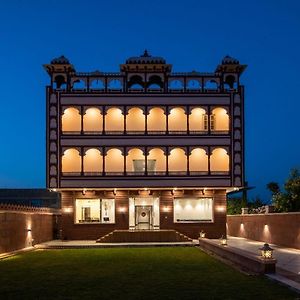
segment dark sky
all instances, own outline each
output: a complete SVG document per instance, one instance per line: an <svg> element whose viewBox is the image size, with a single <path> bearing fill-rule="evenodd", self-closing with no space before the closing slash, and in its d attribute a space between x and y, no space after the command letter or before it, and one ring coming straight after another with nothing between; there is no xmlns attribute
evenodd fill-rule
<svg viewBox="0 0 300 300"><path fill-rule="evenodd" d="M237 1L224 0L204 1L197 0L173 1L156 0L146 1L87 1L72 0L32 1L0 1L0 56L1 108L0 187L45 187L45 86L50 81L41 64L49 63L51 59L62 54L68 57L78 71L118 71L119 64L124 62L127 57L141 54L146 47L151 54L165 57L168 63L173 64L173 71L187 71L196 70L202 72L214 71L216 66L225 55L229 54L248 66L241 79L246 89L246 176L250 186L256 186L251 196L259 195L267 200L269 195L265 188L266 183L273 181L283 182L288 175L290 168L300 166L300 98L299 94L300 78L300 1L283 0Z"/></svg>

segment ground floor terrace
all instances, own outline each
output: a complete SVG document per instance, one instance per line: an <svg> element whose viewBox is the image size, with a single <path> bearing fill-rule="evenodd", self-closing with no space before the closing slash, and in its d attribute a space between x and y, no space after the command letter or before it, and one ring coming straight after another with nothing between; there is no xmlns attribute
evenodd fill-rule
<svg viewBox="0 0 300 300"><path fill-rule="evenodd" d="M62 198L61 200L62 212L60 237L65 240L85 240L89 239L94 240L102 237L115 230L144 231L175 230L193 239L198 238L200 231L205 231L207 238L219 238L226 235L226 189L185 189L181 188L165 189L145 189L127 189L93 190L85 189L67 190L65 189L61 191Z"/></svg>
<svg viewBox="0 0 300 300"><path fill-rule="evenodd" d="M297 294L286 288L275 283L262 276L250 276L235 269L206 254L196 247L158 247L154 248L75 249L51 250L39 250L14 256L0 261L0 299L7 299L142 299L146 300L155 299L262 299L282 300L297 299Z"/></svg>

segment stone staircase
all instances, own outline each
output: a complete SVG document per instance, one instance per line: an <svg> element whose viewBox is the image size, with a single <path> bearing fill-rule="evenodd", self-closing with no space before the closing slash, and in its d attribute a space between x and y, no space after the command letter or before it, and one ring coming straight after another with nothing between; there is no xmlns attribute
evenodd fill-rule
<svg viewBox="0 0 300 300"><path fill-rule="evenodd" d="M99 238L96 242L101 243L131 243L154 242L164 242L177 243L181 242L184 243L191 242L193 240L183 234L178 232L174 230L115 230L104 236Z"/></svg>

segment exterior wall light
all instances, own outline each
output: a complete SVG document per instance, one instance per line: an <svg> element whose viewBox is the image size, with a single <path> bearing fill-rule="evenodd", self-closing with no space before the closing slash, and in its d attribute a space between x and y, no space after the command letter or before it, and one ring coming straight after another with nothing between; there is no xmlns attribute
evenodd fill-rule
<svg viewBox="0 0 300 300"><path fill-rule="evenodd" d="M117 194L117 190L116 187L113 191L113 194L116 195Z"/></svg>
<svg viewBox="0 0 300 300"><path fill-rule="evenodd" d="M203 230L201 230L199 235L201 239L202 238L205 238L206 234Z"/></svg>
<svg viewBox="0 0 300 300"><path fill-rule="evenodd" d="M85 189L82 190L82 195L85 195L87 190Z"/></svg>
<svg viewBox="0 0 300 300"><path fill-rule="evenodd" d="M272 259L273 257L273 253L274 249L271 248L268 243L265 243L262 248L260 248L258 249L262 252L261 253L262 258L267 259Z"/></svg>
<svg viewBox="0 0 300 300"><path fill-rule="evenodd" d="M223 246L227 246L227 238L223 236L220 238L220 244Z"/></svg>

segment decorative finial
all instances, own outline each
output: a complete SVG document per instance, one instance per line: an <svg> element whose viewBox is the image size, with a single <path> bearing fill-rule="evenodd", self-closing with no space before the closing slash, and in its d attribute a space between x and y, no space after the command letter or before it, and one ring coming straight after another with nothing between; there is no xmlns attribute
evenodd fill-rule
<svg viewBox="0 0 300 300"><path fill-rule="evenodd" d="M144 55L143 53L142 57L150 57L149 53L148 52L146 48L144 51Z"/></svg>

